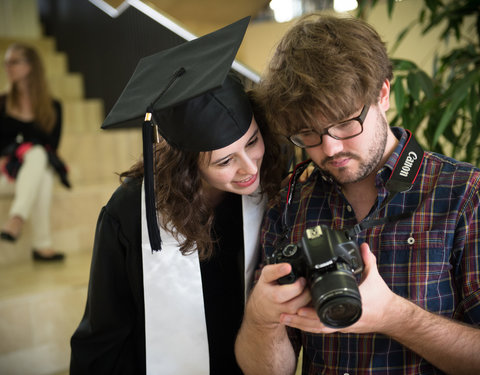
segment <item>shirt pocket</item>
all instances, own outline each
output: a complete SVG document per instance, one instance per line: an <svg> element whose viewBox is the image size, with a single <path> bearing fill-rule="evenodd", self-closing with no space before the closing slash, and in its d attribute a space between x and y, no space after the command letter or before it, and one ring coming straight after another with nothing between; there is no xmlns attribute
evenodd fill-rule
<svg viewBox="0 0 480 375"><path fill-rule="evenodd" d="M377 259L380 274L392 291L397 294L410 300L425 309L438 312L449 310L453 302L454 293L450 271L452 267L449 261L449 253L445 248L445 233L441 231L425 231L419 232L381 234L379 238Z"/></svg>

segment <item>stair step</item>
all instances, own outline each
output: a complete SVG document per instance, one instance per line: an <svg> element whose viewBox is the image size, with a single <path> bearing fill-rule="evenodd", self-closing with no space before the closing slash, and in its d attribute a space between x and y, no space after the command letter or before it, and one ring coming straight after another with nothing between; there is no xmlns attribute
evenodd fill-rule
<svg viewBox="0 0 480 375"><path fill-rule="evenodd" d="M45 36L32 38L33 37L17 37L1 35L0 40L0 50L5 51L8 47L10 45L14 43L22 43L34 46L38 51L43 56L49 53L56 53L56 43L54 38Z"/></svg>
<svg viewBox="0 0 480 375"><path fill-rule="evenodd" d="M71 134L67 133L63 135L59 148L59 154L68 166L70 180L73 186L87 185L92 184L118 182L118 176L116 173L120 173L126 170L137 161L141 154L142 144L141 133L139 129L121 130L113 130L107 131L99 128L94 132Z"/></svg>
<svg viewBox="0 0 480 375"><path fill-rule="evenodd" d="M69 256L84 249L91 249L93 245L96 224L101 207L106 203L119 184L117 181L107 184L74 187L71 191L59 186L55 187L53 196L51 213L52 240L54 248L64 252ZM22 231L22 234L16 242L0 241L0 266L11 265L29 261L31 257L31 223L27 220ZM13 197L1 195L0 200L0 226L7 220L12 198Z"/></svg>
<svg viewBox="0 0 480 375"><path fill-rule="evenodd" d="M83 78L81 74L77 73L70 73L63 75L57 75L48 77L48 81L52 92L52 95L60 100L71 99L69 98L76 99L84 98L84 89Z"/></svg>
<svg viewBox="0 0 480 375"><path fill-rule="evenodd" d="M0 35L15 38L35 38L41 36L42 32L39 17L37 1L33 0L2 0L0 3Z"/></svg>
<svg viewBox="0 0 480 375"><path fill-rule="evenodd" d="M100 99L62 99L61 101L63 109L63 127L62 131L63 135L68 134L77 134L90 131L96 132L99 130L104 118L104 114L103 101Z"/></svg>
<svg viewBox="0 0 480 375"><path fill-rule="evenodd" d="M30 260L14 265L0 266L0 349L0 368L2 374L15 375L44 375L58 373L67 373L70 357L70 338L80 321L85 307L91 252L85 250L69 255L64 262L53 264L39 264Z"/></svg>

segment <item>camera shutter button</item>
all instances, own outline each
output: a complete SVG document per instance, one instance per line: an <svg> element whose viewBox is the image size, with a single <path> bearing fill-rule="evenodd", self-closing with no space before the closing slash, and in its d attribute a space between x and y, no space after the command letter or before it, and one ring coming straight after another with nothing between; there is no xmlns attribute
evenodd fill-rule
<svg viewBox="0 0 480 375"><path fill-rule="evenodd" d="M415 240L413 236L410 236L407 240L407 242L409 245L413 245L415 242Z"/></svg>

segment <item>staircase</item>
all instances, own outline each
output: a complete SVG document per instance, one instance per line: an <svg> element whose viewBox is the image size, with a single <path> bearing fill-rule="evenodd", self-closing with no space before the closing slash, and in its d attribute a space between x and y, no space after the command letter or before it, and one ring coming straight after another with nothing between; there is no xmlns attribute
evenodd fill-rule
<svg viewBox="0 0 480 375"><path fill-rule="evenodd" d="M22 42L34 46L43 58L49 82L54 96L61 101L63 108L63 132L58 153L69 167L69 174L73 189L67 190L57 180L53 194L52 217L53 243L55 248L66 253L66 261L60 264L35 264L31 259L30 228L28 220L20 238L14 245L0 240L0 375L63 374L67 372L70 354L69 340L83 313L86 295L91 252L98 213L118 185L117 173L125 170L141 155L141 132L137 130L101 131L100 126L105 116L101 99L84 99L83 76L68 71L68 57L56 50L55 41L41 35L35 0L5 0L0 3L0 53L2 60L7 46L14 42ZM0 226L7 218L12 196L0 196ZM2 68L0 75L0 90L6 86L6 78Z"/></svg>

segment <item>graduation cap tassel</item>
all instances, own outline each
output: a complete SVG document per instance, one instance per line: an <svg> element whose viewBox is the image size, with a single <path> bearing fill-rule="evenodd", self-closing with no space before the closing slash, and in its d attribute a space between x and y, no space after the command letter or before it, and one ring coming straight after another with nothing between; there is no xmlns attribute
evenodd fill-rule
<svg viewBox="0 0 480 375"><path fill-rule="evenodd" d="M143 137L144 171L144 175L146 215L149 239L152 251L161 251L161 239L157 220L156 199L154 184L154 157L153 152L154 142L153 131L155 126L151 120L152 112L148 109L142 129Z"/></svg>
<svg viewBox="0 0 480 375"><path fill-rule="evenodd" d="M154 143L158 143L159 139L157 126L154 122L154 104L162 97L178 78L186 72L185 68L181 67L173 73L169 82L147 109L142 131L143 139L144 169L145 197L147 225L150 244L153 251L161 251L161 238L158 226L155 189L154 185L155 175L155 170L154 155L153 151Z"/></svg>

